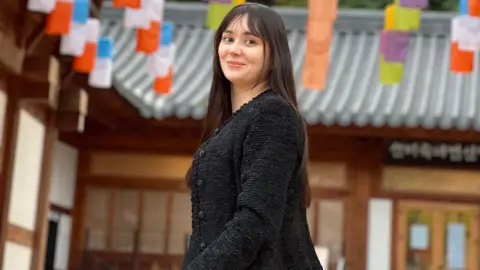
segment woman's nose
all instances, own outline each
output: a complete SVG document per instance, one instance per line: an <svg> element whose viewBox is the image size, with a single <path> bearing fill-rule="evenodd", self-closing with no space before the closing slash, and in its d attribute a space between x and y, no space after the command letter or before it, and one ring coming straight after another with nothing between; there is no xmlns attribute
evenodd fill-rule
<svg viewBox="0 0 480 270"><path fill-rule="evenodd" d="M238 55L239 54L241 53L240 43L239 45L238 42L235 42L231 44L229 48L229 53Z"/></svg>

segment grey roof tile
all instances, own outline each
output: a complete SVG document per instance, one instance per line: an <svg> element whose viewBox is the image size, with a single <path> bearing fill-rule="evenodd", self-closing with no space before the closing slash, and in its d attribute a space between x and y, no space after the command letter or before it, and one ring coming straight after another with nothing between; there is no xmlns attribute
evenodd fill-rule
<svg viewBox="0 0 480 270"><path fill-rule="evenodd" d="M378 80L378 66L380 30L383 23L383 13L379 11L350 11L340 10L331 46L331 63L328 76L328 87L323 91L310 91L301 88L301 79L305 49L305 34L304 29L306 9L279 9L289 30L288 35L295 75L298 80L298 98L301 111L309 124L315 124L348 126L401 127L399 126L466 130L472 128L480 131L480 99L479 71L466 75L455 74L449 71L450 40L449 31L451 14L425 13L422 19L422 29L416 34L412 34L404 78L401 84L394 86L381 85ZM175 41L177 45L172 93L166 96L157 95L151 90L154 79L146 74L146 57L135 52L135 31L123 27L121 11L110 9L108 1L103 11L104 27L102 32L115 40L114 84L118 92L138 108L143 116L161 119L171 117L200 119L205 116L211 77L212 41L214 32L202 27L205 16L205 5L168 4L165 18L176 23ZM476 61L477 68L480 62L477 56Z"/></svg>

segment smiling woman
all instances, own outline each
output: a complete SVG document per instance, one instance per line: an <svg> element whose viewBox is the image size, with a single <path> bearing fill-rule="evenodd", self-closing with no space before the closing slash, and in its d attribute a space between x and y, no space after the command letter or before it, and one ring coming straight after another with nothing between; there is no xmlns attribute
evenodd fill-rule
<svg viewBox="0 0 480 270"><path fill-rule="evenodd" d="M186 270L285 269L322 269L310 237L305 209L310 205L310 191L307 176L308 147L305 124L298 110L291 58L285 26L280 16L272 9L264 5L248 3L233 8L225 17L215 34L214 43L213 76L202 144L195 155L186 178L191 188L192 214L192 233L184 259L182 269Z"/></svg>

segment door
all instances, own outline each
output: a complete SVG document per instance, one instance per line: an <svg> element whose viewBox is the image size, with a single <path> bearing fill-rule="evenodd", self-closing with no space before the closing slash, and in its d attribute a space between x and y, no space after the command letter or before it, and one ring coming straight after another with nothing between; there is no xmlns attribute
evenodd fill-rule
<svg viewBox="0 0 480 270"><path fill-rule="evenodd" d="M474 205L470 205L447 203L437 203L417 201L403 201L398 204L397 221L397 231L396 270L479 270L479 261L477 240L478 236L478 227L479 207Z"/></svg>

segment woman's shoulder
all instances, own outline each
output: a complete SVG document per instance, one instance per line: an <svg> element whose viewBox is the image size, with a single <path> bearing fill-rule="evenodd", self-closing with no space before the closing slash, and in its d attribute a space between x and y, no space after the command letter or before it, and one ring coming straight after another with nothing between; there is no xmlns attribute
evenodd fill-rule
<svg viewBox="0 0 480 270"><path fill-rule="evenodd" d="M298 123L302 122L301 117L297 111L288 102L278 95L271 91L255 105L253 109L254 113L254 119L259 120L264 120L267 118L272 121L276 121L294 123Z"/></svg>

